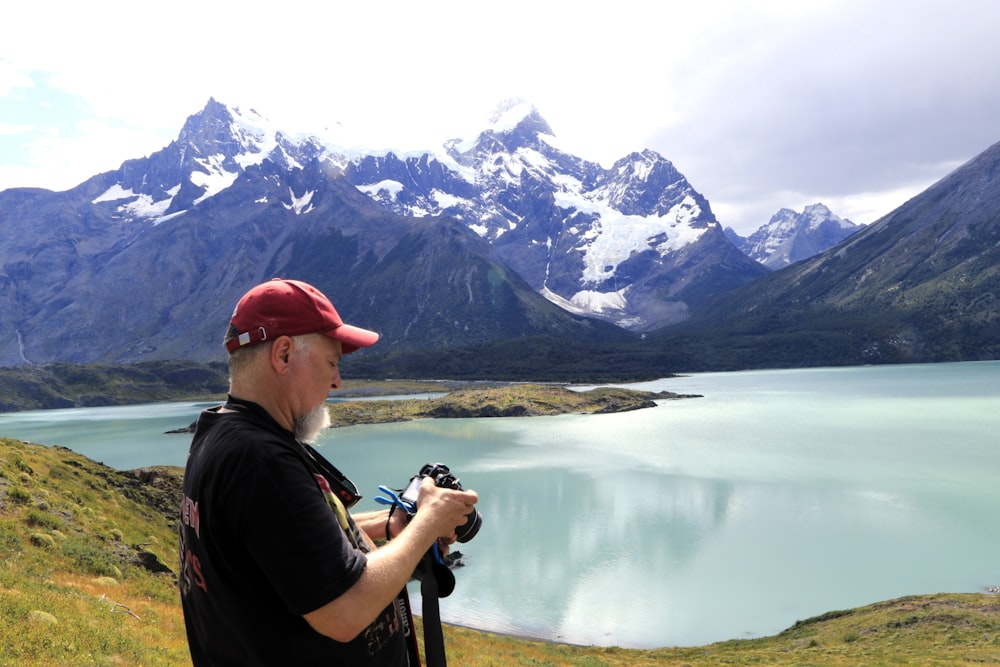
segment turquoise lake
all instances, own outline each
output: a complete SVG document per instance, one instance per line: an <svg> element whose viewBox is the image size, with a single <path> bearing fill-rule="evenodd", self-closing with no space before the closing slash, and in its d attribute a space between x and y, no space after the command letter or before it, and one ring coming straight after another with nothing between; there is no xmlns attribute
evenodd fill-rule
<svg viewBox="0 0 1000 667"><path fill-rule="evenodd" d="M830 611L917 593L978 592L1000 583L1000 362L710 373L624 386L704 395L623 414L491 419L434 420L332 429L319 444L322 452L356 482L365 496L361 509L374 508L378 484L400 487L426 462L445 462L468 488L479 491L485 525L473 541L456 547L465 555L453 595L440 601L443 620L473 627L574 643L636 647L685 646L774 634L801 620ZM207 403L167 404L0 414L0 435L70 448L117 468L184 464L189 436L163 433L190 423Z"/></svg>

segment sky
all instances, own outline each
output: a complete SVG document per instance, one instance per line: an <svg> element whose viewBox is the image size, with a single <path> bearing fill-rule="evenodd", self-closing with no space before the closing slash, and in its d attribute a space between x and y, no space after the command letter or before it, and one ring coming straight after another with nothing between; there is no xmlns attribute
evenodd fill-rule
<svg viewBox="0 0 1000 667"><path fill-rule="evenodd" d="M505 0L501 2L454 0L336 2L239 0L173 0L169 3L108 0L34 0L6 8L0 30L0 189L32 186L64 191L93 176L160 150L177 137L185 121L211 99L254 111L291 133L338 133L371 148L427 149L486 127L492 111L505 99L521 98L533 104L566 150L607 167L632 152L650 148L667 158L709 202L719 222L747 236L783 207L798 211L821 202L839 216L864 224L875 221L1000 140L1000 0L686 0Z"/></svg>

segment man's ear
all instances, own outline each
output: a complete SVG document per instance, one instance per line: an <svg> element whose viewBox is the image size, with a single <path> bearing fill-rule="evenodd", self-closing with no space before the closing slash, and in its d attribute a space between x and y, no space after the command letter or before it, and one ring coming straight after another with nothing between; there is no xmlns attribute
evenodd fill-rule
<svg viewBox="0 0 1000 667"><path fill-rule="evenodd" d="M279 374L287 373L289 366L290 353L294 344L291 338L287 336L281 336L272 343L270 353L270 362L272 366Z"/></svg>

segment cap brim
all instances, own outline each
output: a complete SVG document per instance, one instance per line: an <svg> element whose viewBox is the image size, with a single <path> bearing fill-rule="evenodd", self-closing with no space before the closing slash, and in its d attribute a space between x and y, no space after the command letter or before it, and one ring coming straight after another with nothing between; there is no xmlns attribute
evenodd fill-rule
<svg viewBox="0 0 1000 667"><path fill-rule="evenodd" d="M342 353L347 354L355 351L361 348L370 346L374 344L378 341L380 334L376 332L347 324L343 324L335 328L324 332L326 336L342 342Z"/></svg>

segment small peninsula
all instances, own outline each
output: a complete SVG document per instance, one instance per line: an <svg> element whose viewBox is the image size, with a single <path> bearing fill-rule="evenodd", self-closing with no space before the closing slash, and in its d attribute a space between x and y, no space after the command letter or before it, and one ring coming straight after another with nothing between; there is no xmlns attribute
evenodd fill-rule
<svg viewBox="0 0 1000 667"><path fill-rule="evenodd" d="M697 395L668 392L651 392L613 387L600 387L584 391L572 390L560 385L536 384L505 384L490 386L467 385L451 389L446 395L435 398L372 399L339 401L330 404L329 408L333 427L405 421L426 418L518 417L566 414L595 414L623 412L657 406L657 401L701 397Z"/></svg>
<svg viewBox="0 0 1000 667"><path fill-rule="evenodd" d="M585 391L573 390L561 385L522 383L454 383L444 384L425 382L408 385L397 383L367 383L356 381L350 385L348 396L328 404L332 428L371 424L399 422L428 418L522 417L567 414L608 414L655 407L658 401L703 397L697 394L680 394L666 391L652 392L616 387L599 387ZM391 388L404 388L408 392L423 391L431 394L446 393L430 398L373 398L391 394ZM196 421L187 426L165 432L169 434L194 433Z"/></svg>

